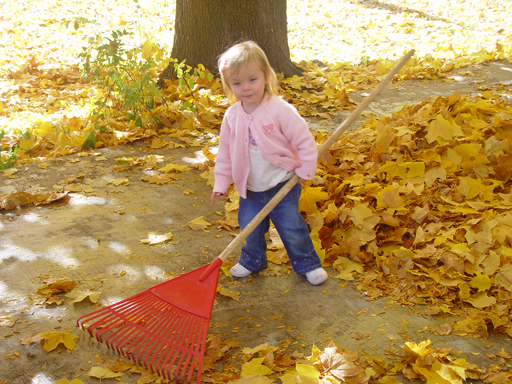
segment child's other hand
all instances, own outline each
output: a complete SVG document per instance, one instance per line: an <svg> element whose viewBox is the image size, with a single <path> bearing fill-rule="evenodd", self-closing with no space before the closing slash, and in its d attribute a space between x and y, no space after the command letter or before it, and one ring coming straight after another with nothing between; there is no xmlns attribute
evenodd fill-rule
<svg viewBox="0 0 512 384"><path fill-rule="evenodd" d="M222 199L223 198L227 196L227 194L226 193L214 192L213 192L211 197L212 203L215 203L215 198L217 197Z"/></svg>
<svg viewBox="0 0 512 384"><path fill-rule="evenodd" d="M298 183L301 184L307 181L306 179L303 179L299 177Z"/></svg>

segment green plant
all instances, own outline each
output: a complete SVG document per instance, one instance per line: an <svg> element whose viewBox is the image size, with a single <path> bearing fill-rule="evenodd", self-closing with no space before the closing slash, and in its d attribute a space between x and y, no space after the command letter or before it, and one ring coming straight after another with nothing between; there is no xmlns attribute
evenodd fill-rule
<svg viewBox="0 0 512 384"><path fill-rule="evenodd" d="M95 134L95 130L91 131L82 145L82 149L95 148L96 141Z"/></svg>
<svg viewBox="0 0 512 384"><path fill-rule="evenodd" d="M359 65L361 65L367 67L369 66L370 61L370 57L366 55L364 51L363 51L362 55L360 59Z"/></svg>
<svg viewBox="0 0 512 384"><path fill-rule="evenodd" d="M18 145L13 149L11 148L8 153L6 158L4 160L0 155L0 170L1 170L13 167L16 165L16 156L19 149Z"/></svg>
<svg viewBox="0 0 512 384"><path fill-rule="evenodd" d="M205 68L202 64L198 64L198 68L192 68L186 65L184 60L180 63L174 62L174 70L173 77L177 78L176 91L182 101L180 109L182 111L186 109L192 111L196 110L195 102L197 101L194 95L194 90L201 81L210 83L214 80L214 76L209 72Z"/></svg>
<svg viewBox="0 0 512 384"><path fill-rule="evenodd" d="M93 19L89 19L85 17L79 16L71 20L67 19L62 19L66 26L67 29L72 23L74 28L76 30L77 30L82 26L89 24L93 24L97 25L98 24L97 20Z"/></svg>
<svg viewBox="0 0 512 384"><path fill-rule="evenodd" d="M88 47L83 47L79 56L85 78L94 83L102 95L96 102L96 106L93 113L99 125L97 129L105 129L109 119L123 114L128 121L132 121L139 127L143 126L145 121L151 121L151 110L155 107L156 99L162 97L161 91L156 85L157 62L154 57L154 53L159 53L158 58L162 58L162 50L150 39L141 47L130 48L126 42L126 38L134 34L125 30L112 31L110 36L105 38L98 36L90 38Z"/></svg>

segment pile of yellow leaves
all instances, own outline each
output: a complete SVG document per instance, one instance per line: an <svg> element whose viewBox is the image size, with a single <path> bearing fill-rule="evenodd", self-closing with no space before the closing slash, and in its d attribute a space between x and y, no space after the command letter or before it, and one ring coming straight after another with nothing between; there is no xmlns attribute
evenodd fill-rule
<svg viewBox="0 0 512 384"><path fill-rule="evenodd" d="M210 354L216 356L215 362L234 346L232 339L223 344L218 336L212 336L209 341L210 345L205 359L208 376L214 382L228 382L236 384L271 384L278 379L284 384L298 384L339 383L362 384L368 383L397 384L401 382L398 378L400 373L410 381L420 380L424 382L440 384L461 384L468 379L481 380L485 383L506 383L512 378L512 374L501 370L498 365L492 366L487 370L458 357L449 349L433 349L429 339L420 343L406 342L391 364L379 357L363 351L349 351L333 343L321 350L314 345L309 358L298 352L287 353L284 349L262 344L253 348L244 348L239 356L241 366L240 371L229 364L225 364L223 371L210 372L213 367L208 363ZM503 365L512 359L512 355L503 351L497 354Z"/></svg>
<svg viewBox="0 0 512 384"><path fill-rule="evenodd" d="M451 70L493 60L510 60L512 52L510 25L511 15L506 0L495 0L490 4L483 1L470 6L455 0L442 7L412 0L395 0L380 4L348 0L342 2L330 0L323 2L287 1L287 12L291 58L305 69L304 76L282 79L283 96L294 104L303 115L328 118L342 109L354 108L349 96L353 92L373 87L389 70L395 61L411 48L416 49L416 55L398 75L396 81L414 78L432 79L445 76ZM2 162L9 157L9 150L19 146L16 156L19 165L40 158L64 156L78 152L94 130L95 122L91 115L95 101L100 100L107 90L96 89L81 78L76 62L88 36L107 33L120 28L134 32L133 45L144 47L143 41L156 41L168 51L173 35L175 3L159 0L148 3L121 1L113 3L93 2L86 5L49 1L42 4L12 3L5 11L3 28L9 32L7 43L16 48L12 53L0 54L0 70L2 89L0 104L0 118L5 136L0 137ZM144 119L147 124L142 128L126 121L127 110L112 108L108 124L112 131L95 133L95 148L107 147L145 138L168 134L188 140L183 145L200 145L196 139L213 129L217 129L225 109L218 79L198 83L193 93L197 112L182 111L176 98L175 85L171 84L165 92L166 101L152 110ZM156 116L162 125L156 126L150 122ZM153 68L155 74L163 68Z"/></svg>
<svg viewBox="0 0 512 384"><path fill-rule="evenodd" d="M386 295L403 304L426 304L430 315L449 313L459 317L449 329L442 330L442 334L473 334L486 338L491 328L512 336L511 312L506 302L512 298L512 107L494 94L486 92L480 98L456 94L404 107L393 115L370 119L360 130L347 132L320 160L319 175L303 192L300 209L307 214L314 241L325 265L332 266L343 280L354 280L354 274L366 271L355 285L373 299ZM317 135L317 141L324 141L324 137Z"/></svg>

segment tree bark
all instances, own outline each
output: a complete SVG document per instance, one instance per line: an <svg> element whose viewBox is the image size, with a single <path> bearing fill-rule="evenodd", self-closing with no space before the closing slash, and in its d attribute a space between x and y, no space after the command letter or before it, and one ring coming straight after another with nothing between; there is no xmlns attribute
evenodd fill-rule
<svg viewBox="0 0 512 384"><path fill-rule="evenodd" d="M176 17L174 41L171 56L180 62L184 60L186 64L192 67L202 64L213 73L218 73L217 62L218 56L235 43L253 39L265 52L271 65L277 73L283 73L285 77L302 74L302 70L291 62L288 43L287 30L286 0L176 0ZM173 77L174 68L172 63L160 74L160 81Z"/></svg>

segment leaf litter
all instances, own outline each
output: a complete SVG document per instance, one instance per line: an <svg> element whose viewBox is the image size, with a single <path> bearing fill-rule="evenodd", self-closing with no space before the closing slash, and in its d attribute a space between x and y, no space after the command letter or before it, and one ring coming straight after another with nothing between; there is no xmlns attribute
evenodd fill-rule
<svg viewBox="0 0 512 384"><path fill-rule="evenodd" d="M511 150L512 111L502 96L511 90L505 87L489 89L480 96L450 95L404 107L391 116L373 116L357 131L348 133L321 159L318 178L310 185L306 185L300 208L308 218L316 248L320 250L325 265L334 267L341 281L349 281L372 300L385 296L405 305L424 304L428 316L452 315L456 320L430 332L447 335L456 333L486 338L492 330L512 336L509 302L512 289ZM342 110L356 107L349 94L374 87L406 49L413 48L418 52L395 80L446 78L449 71L498 59L510 61L510 11L505 1L479 2L472 8L454 0L440 8L427 2L397 1L380 3L351 1L314 3L288 1L291 55L305 70L304 76L281 80L283 96L294 104L304 116L329 119ZM7 132L1 139L3 151L17 143L22 150L17 157L21 164L79 152L88 136L88 116L98 91L82 80L73 59L91 25L75 29L68 27L76 14L117 15L94 28L108 30L117 25L136 27L135 13L156 22L146 32L164 43L163 31L172 30L174 5L154 3L134 9L130 2L120 2L115 13L108 5L59 5L60 20L54 16L52 3L13 4L8 7L4 28L17 32L8 36L17 50L12 56L3 55L0 62L4 92L0 104L0 116ZM501 363L484 368L470 364L449 350L434 349L429 340L416 344L411 341L392 354L393 365L363 351L347 351L333 343L322 351L314 347L309 358L266 345L244 358L241 371L226 361L223 374L216 371L213 364L224 357L234 344L210 334L204 367L219 382L240 381L265 384L282 366L286 373L280 378L283 383L316 382L395 383L398 372L408 379L444 383L460 383L469 378L491 383L507 383L512 378L506 367L511 356L504 351L495 356ZM113 134L98 134L97 148L152 137L152 148L205 145L203 152L210 162L214 159L207 148L216 142L209 133L216 130L226 106L214 80L207 98L196 89L200 109L195 116L175 108L156 108L153 112L164 117L164 129L139 130L120 121L113 122ZM42 342L51 351L62 342L71 351L75 337L65 332L43 332L29 340ZM226 206L226 217L218 226L231 231L236 227L237 194L233 194ZM147 181L163 185L174 180L174 172L187 170L171 163ZM66 290L47 283L39 293L52 299ZM143 242L154 245L172 238L170 233L163 235L150 234ZM157 169L157 159L136 160L129 163ZM76 300L97 297L76 289L70 296ZM67 52L60 51L62 37L75 42ZM9 208L17 201L35 203L34 197L10 199ZM219 288L225 296L238 297L233 289ZM212 179L207 164L202 165L205 179ZM180 139L181 143L162 140L163 135ZM320 132L316 137L318 143L325 139ZM175 91L171 83L166 92Z"/></svg>

